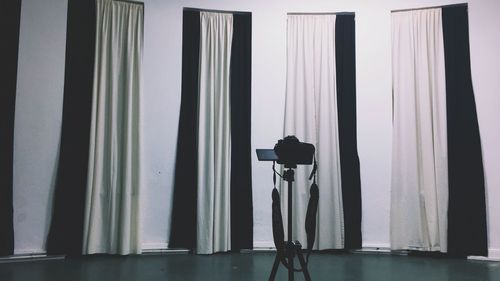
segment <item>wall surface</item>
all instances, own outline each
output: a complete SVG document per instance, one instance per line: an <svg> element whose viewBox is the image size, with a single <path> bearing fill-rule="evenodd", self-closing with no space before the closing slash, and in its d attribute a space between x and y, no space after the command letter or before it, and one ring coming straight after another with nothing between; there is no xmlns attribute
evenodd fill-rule
<svg viewBox="0 0 500 281"><path fill-rule="evenodd" d="M45 241L49 228L52 206L52 201L58 158L62 111L65 55L67 1L55 0L38 1L34 0L23 0L21 14L18 73L15 120L14 143L14 212L15 254L44 252L45 246Z"/></svg>
<svg viewBox="0 0 500 281"><path fill-rule="evenodd" d="M368 247L389 247L389 227L392 115L390 10L432 6L463 2L454 0L443 1L437 0L309 0L244 1L216 0L145 0L144 93L142 98L143 174L142 218L144 247L152 249L165 248L168 242L180 99L181 71L182 7L190 7L225 10L248 11L253 12L252 81L252 149L270 147L282 136L286 70L286 12L332 12L347 11L356 13L357 106L358 126L358 146L361 165L363 212L363 246ZM42 248L51 211L45 204L50 203L60 127L64 58L66 1L45 1L43 5L34 0L24 0L21 27L21 42L18 99L16 117L15 163L16 251L21 252ZM497 30L500 25L500 0L469 0L469 12L472 71L483 149L488 201L490 256L500 258L500 205L494 203L495 198L500 198L500 121L500 78L500 34ZM269 163L260 163L253 154L254 232L255 246L272 246L270 195L272 186Z"/></svg>

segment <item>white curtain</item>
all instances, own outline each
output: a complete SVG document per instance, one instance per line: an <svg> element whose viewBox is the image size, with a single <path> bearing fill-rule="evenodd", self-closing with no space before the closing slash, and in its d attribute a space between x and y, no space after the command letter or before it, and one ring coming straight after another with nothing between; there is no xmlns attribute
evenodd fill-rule
<svg viewBox="0 0 500 281"><path fill-rule="evenodd" d="M313 143L317 149L319 196L317 231L315 249L332 249L344 247L344 236L340 162L338 134L336 80L335 47L335 15L289 15L287 23L287 69L284 135L295 135L302 141ZM296 181L293 189L294 235L293 240L297 239L305 244L306 236L304 225L307 206L310 197L309 190L311 183L308 179L312 166L299 166L296 170ZM285 225L287 221L287 189L286 182L282 182L280 191Z"/></svg>
<svg viewBox="0 0 500 281"><path fill-rule="evenodd" d="M392 13L392 47L394 112L393 121L393 149L391 205L391 248L396 249L406 249L447 252L447 220L448 186L446 108L445 69L441 8Z"/></svg>
<svg viewBox="0 0 500 281"><path fill-rule="evenodd" d="M99 253L120 254L141 253L139 215L140 133L139 127L143 44L143 5L109 0L97 0L96 47L92 115L87 192L85 213L83 254Z"/></svg>
<svg viewBox="0 0 500 281"><path fill-rule="evenodd" d="M200 55L199 78L199 109L198 132L198 170L197 253L204 254L230 250L231 243L230 208L231 145L230 98L230 61L233 31L233 14L220 13L200 12Z"/></svg>

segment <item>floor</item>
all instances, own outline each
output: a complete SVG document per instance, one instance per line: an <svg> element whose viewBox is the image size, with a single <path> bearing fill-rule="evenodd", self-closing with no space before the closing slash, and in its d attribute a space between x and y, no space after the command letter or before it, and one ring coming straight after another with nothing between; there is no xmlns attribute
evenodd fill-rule
<svg viewBox="0 0 500 281"><path fill-rule="evenodd" d="M105 256L91 256L59 260L37 261L9 263L0 263L0 281L31 281L44 280L57 281L61 280L76 281L80 280L105 281L119 280L123 281L142 280L148 281L163 280L173 281L178 280L186 281L191 280L267 280L274 260L274 253L248 253L244 254L218 254L210 256L182 255ZM500 262L471 261L460 259L454 259L402 256L383 254L344 254L318 253L311 256L309 268L311 273L312 280L369 281L460 281L492 280L500 281ZM281 265L276 280L288 280L285 269ZM297 272L295 280L304 280L301 274Z"/></svg>

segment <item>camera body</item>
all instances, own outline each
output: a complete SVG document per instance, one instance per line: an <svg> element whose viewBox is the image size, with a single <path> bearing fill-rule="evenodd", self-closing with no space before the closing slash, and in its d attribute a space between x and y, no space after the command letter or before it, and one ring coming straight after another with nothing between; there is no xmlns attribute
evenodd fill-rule
<svg viewBox="0 0 500 281"><path fill-rule="evenodd" d="M288 136L283 139L278 141L278 142L274 147L274 151L278 157L277 164L284 164L286 168L296 168L296 165L311 165L313 162L313 156L315 152L315 148L313 144L301 142L294 136Z"/></svg>

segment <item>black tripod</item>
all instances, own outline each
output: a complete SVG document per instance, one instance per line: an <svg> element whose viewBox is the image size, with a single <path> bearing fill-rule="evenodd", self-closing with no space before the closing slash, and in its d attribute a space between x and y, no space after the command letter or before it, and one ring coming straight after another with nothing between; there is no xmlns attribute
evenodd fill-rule
<svg viewBox="0 0 500 281"><path fill-rule="evenodd" d="M293 168L297 167L287 167L288 169L284 171L283 179L288 182L288 240L285 246L285 254L288 261L288 281L294 281L294 258L296 254L297 256L304 276L307 281L312 281L308 271L306 262L304 257L302 253L302 247L299 241L292 241L292 209L293 211L292 204L293 204L292 197L292 184L294 180L294 172ZM277 253L271 273L269 281L275 280L276 275L280 262L279 252Z"/></svg>

